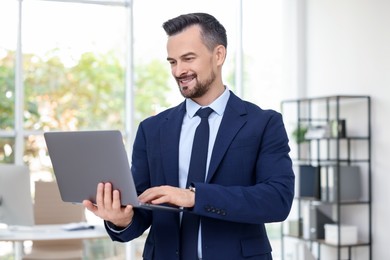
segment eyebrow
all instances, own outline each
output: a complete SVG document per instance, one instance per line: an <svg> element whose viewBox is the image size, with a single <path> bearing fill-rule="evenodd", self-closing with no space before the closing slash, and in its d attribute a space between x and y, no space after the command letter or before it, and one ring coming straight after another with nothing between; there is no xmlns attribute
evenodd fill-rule
<svg viewBox="0 0 390 260"><path fill-rule="evenodd" d="M186 57L189 56L194 55L192 56L197 56L196 53L192 52L187 52L189 53L186 53L180 56L179 58L181 59ZM176 59L169 57L167 57L167 61L169 61L176 60Z"/></svg>

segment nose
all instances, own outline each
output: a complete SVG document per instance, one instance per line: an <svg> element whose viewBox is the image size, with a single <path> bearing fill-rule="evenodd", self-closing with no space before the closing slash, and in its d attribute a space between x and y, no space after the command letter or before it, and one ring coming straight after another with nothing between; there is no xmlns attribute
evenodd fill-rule
<svg viewBox="0 0 390 260"><path fill-rule="evenodd" d="M188 70L184 63L180 62L177 62L172 68L172 73L174 77L179 77L186 74Z"/></svg>

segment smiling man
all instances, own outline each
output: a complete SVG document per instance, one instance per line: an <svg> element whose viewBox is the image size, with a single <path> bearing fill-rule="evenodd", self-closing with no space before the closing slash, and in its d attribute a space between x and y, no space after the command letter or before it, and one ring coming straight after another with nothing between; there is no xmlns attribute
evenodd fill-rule
<svg viewBox="0 0 390 260"><path fill-rule="evenodd" d="M294 193L294 175L289 154L288 140L281 115L273 110L264 110L254 104L241 100L222 82L222 69L227 53L227 38L225 28L211 15L204 13L192 13L179 16L164 23L163 27L168 36L167 47L167 59L170 64L172 73L185 100L180 104L140 123L133 148L131 167L140 201L155 204L168 204L184 208L182 213L160 210L148 210L120 205L120 192L112 189L111 183L99 183L95 206L89 201L83 201L86 207L104 220L108 232L113 240L124 242L137 238L150 228L143 254L143 259L178 259L187 260L250 259L267 260L272 259L271 248L265 229L264 223L283 221L289 214Z"/></svg>

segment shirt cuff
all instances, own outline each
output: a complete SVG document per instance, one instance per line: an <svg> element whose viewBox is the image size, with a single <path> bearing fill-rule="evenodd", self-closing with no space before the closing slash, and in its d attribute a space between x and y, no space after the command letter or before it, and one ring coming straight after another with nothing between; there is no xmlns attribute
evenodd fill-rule
<svg viewBox="0 0 390 260"><path fill-rule="evenodd" d="M108 221L104 221L105 224L108 229L113 232L117 234L121 233L128 229L131 226L132 222L127 226L123 228L124 227L119 227Z"/></svg>

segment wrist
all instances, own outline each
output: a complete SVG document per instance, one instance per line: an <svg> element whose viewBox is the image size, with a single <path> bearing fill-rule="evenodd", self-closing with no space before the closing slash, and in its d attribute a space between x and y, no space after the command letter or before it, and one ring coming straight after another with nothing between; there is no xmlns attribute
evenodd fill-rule
<svg viewBox="0 0 390 260"><path fill-rule="evenodd" d="M196 189L194 185L190 185L189 188L190 191L194 193L196 192Z"/></svg>
<svg viewBox="0 0 390 260"><path fill-rule="evenodd" d="M191 184L188 189L190 197L188 198L190 198L190 202L188 207L191 208L193 208L195 205L195 190L196 192L195 187L193 184Z"/></svg>

